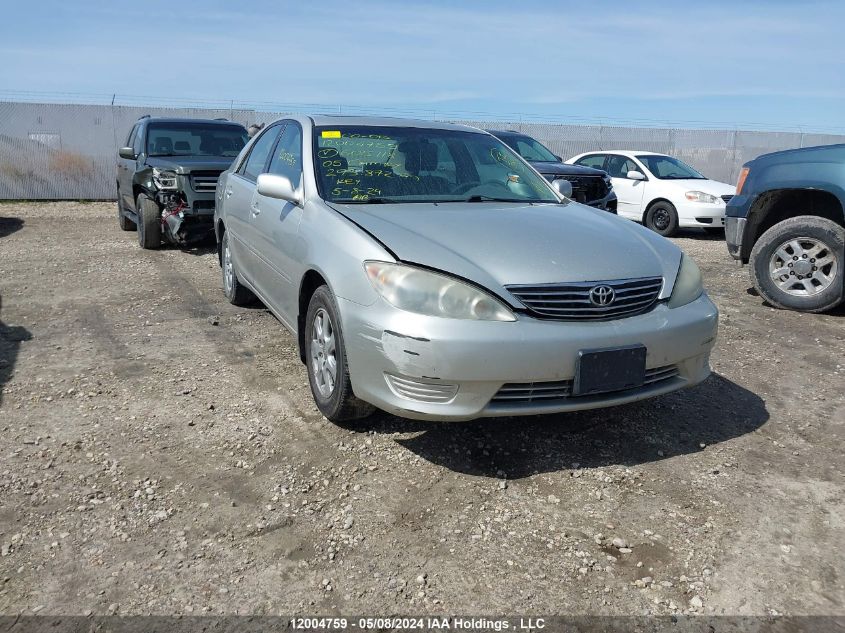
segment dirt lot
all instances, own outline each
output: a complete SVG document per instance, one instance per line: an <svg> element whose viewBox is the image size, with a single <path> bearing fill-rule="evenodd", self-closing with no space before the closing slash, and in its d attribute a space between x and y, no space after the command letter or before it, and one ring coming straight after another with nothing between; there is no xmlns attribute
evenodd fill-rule
<svg viewBox="0 0 845 633"><path fill-rule="evenodd" d="M722 317L711 379L691 390L615 409L534 419L483 420L458 424L423 423L382 415L368 422L339 427L324 420L315 408L291 337L264 308L239 309L225 302L213 249L141 251L133 233L120 232L111 203L0 204L0 431L0 613L108 614L214 614L569 613L845 614L843 431L845 420L845 309L829 315L804 315L773 310L750 292L747 272L730 261L723 242L692 231L676 241L699 262Z"/></svg>

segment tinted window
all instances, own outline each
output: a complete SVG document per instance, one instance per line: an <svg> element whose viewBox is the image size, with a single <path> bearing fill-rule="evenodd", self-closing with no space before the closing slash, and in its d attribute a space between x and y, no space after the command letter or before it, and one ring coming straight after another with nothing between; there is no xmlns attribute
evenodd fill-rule
<svg viewBox="0 0 845 633"><path fill-rule="evenodd" d="M557 198L547 184L510 149L498 139L487 134L459 130L407 127L357 126L341 126L314 129L314 165L321 197L331 201L366 203L374 199L399 203L408 202L485 200L489 198L517 202L531 201L558 202Z"/></svg>
<svg viewBox="0 0 845 633"><path fill-rule="evenodd" d="M147 151L150 156L209 156L236 157L248 140L247 132L242 126L196 122L159 123L153 122L148 125L147 142Z"/></svg>
<svg viewBox="0 0 845 633"><path fill-rule="evenodd" d="M138 125L135 130L135 134L132 145L134 152L139 155L143 152L144 144L143 139L144 133L144 129L142 125Z"/></svg>
<svg viewBox="0 0 845 633"><path fill-rule="evenodd" d="M294 123L288 123L285 127L274 150L272 158L267 172L288 177L294 187L298 186L302 171L302 154L301 131L298 125Z"/></svg>
<svg viewBox="0 0 845 633"><path fill-rule="evenodd" d="M556 156L544 146L533 138L526 136L513 136L511 137L504 137L502 140L524 158L529 161L540 162L559 162Z"/></svg>
<svg viewBox="0 0 845 633"><path fill-rule="evenodd" d="M132 147L134 143L138 127L137 123L131 130L127 141L125 146L128 147Z"/></svg>
<svg viewBox="0 0 845 633"><path fill-rule="evenodd" d="M280 130L281 126L276 125L269 128L255 141L246 160L238 171L246 178L255 182L259 174L264 173L270 153Z"/></svg>
<svg viewBox="0 0 845 633"><path fill-rule="evenodd" d="M598 169L603 169L604 164L605 160L605 155L600 154L596 154L583 157L575 162L575 164L582 166L590 167Z"/></svg>
<svg viewBox="0 0 845 633"><path fill-rule="evenodd" d="M605 169L611 177L626 178L629 171L642 171L630 158L618 155L611 155L608 159L606 168Z"/></svg>

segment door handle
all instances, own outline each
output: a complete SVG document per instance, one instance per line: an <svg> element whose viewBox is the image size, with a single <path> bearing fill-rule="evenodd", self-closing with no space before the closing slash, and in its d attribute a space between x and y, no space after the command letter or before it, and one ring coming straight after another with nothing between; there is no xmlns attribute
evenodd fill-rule
<svg viewBox="0 0 845 633"><path fill-rule="evenodd" d="M225 189L225 196L227 199L231 197L233 193L233 191L230 186Z"/></svg>
<svg viewBox="0 0 845 633"><path fill-rule="evenodd" d="M260 208L258 206L257 202L253 202L251 206L251 212L253 217L257 217L261 212Z"/></svg>

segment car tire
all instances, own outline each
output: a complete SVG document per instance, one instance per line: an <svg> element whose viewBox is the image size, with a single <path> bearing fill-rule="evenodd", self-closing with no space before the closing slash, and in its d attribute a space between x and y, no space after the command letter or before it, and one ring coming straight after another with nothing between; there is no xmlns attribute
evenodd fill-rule
<svg viewBox="0 0 845 633"><path fill-rule="evenodd" d="M671 203L664 201L659 201L652 204L648 209L645 215L645 226L659 234L665 237L670 237L676 233L678 226L678 217L676 209Z"/></svg>
<svg viewBox="0 0 845 633"><path fill-rule="evenodd" d="M221 240L221 263L223 287L224 294L232 305L239 306L244 306L252 304L256 301L255 295L247 288L240 281L232 254L229 242L228 232L224 231Z"/></svg>
<svg viewBox="0 0 845 633"><path fill-rule="evenodd" d="M830 220L815 216L797 216L783 221L768 229L755 243L750 256L750 267L751 279L759 294L771 305L779 308L809 312L822 312L837 306L845 297L845 228Z"/></svg>
<svg viewBox="0 0 845 633"><path fill-rule="evenodd" d="M340 422L363 418L373 413L376 408L355 396L352 389L339 315L333 295L327 286L323 285L314 292L309 303L305 323L306 329L304 339L306 364L308 372L309 382L314 400L321 413L332 422Z"/></svg>
<svg viewBox="0 0 845 633"><path fill-rule="evenodd" d="M121 194L118 190L117 209L118 224L121 230L126 231L132 231L137 229L136 224L126 216L121 199Z"/></svg>
<svg viewBox="0 0 845 633"><path fill-rule="evenodd" d="M161 211L158 204L152 199L144 194L140 194L136 200L136 207L138 218L137 230L139 245L144 249L153 249L158 248L161 244Z"/></svg>

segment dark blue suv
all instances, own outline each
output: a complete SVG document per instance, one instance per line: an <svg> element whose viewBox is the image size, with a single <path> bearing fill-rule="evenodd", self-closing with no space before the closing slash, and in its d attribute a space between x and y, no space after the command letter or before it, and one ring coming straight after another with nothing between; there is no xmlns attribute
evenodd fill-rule
<svg viewBox="0 0 845 633"><path fill-rule="evenodd" d="M737 193L727 205L725 222L727 247L732 257L750 265L751 278L760 295L775 307L812 312L825 311L841 303L845 295L845 144L782 151L764 155L743 165L737 185Z"/></svg>

